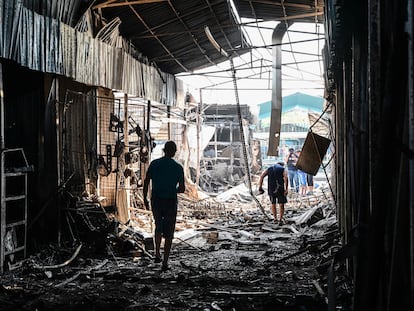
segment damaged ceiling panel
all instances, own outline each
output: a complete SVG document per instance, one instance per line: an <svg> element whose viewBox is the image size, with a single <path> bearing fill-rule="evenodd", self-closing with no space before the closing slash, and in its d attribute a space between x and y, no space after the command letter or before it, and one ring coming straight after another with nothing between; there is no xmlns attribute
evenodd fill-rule
<svg viewBox="0 0 414 311"><path fill-rule="evenodd" d="M269 21L280 20L285 20L305 22L314 22L323 23L324 0L304 0L284 1L256 0L234 0L235 5L237 8L240 17L265 20Z"/></svg>
<svg viewBox="0 0 414 311"><path fill-rule="evenodd" d="M49 1L35 0L31 1L23 0L25 6L41 14L55 18L73 27L80 23L83 15L90 9L96 25L100 25L100 19L105 26L115 20L119 21L119 28L120 34L162 71L173 74L185 72L190 72L223 62L227 59L218 52L209 40L205 32L206 25L218 44L231 55L240 55L249 51L251 47L241 28L239 17L250 18L260 20L288 20L306 22L322 22L323 10L323 0L312 1L301 0L287 1L247 0L195 0L191 1L163 0L84 0L69 1L65 0ZM101 26L92 32L97 32Z"/></svg>
<svg viewBox="0 0 414 311"><path fill-rule="evenodd" d="M241 29L239 17L261 20L287 20L305 22L323 22L322 16L324 11L323 0L314 0L271 1L265 0L195 0L191 1L163 0L80 0L73 1L63 0L49 1L33 0L24 0L23 5L41 14L55 18L73 27L79 23L86 12L91 9L95 18L102 19L105 25L115 20L120 20L119 30L121 35L129 41L144 55L164 72L175 74L185 72L190 72L223 62L227 59L218 52L210 42L205 32L205 27L208 26L214 38L221 47L232 55L239 55L249 51L250 46ZM95 21L96 26L101 23Z"/></svg>
<svg viewBox="0 0 414 311"><path fill-rule="evenodd" d="M121 19L120 30L121 35L131 41L134 46L156 64L163 71L174 74L182 72L189 72L224 61L224 57L220 55L210 42L205 34L204 27L208 26L219 44L225 49L233 51L240 47L246 47L247 43L241 32L227 0L213 0L175 1L164 1L97 1L92 8L96 12L100 12L107 22L118 17Z"/></svg>

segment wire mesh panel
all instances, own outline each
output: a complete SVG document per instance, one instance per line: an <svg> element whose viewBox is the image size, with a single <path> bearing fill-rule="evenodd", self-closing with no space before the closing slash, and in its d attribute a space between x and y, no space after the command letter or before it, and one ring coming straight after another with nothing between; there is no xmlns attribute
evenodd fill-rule
<svg viewBox="0 0 414 311"><path fill-rule="evenodd" d="M97 150L98 164L97 169L99 177L98 182L99 195L105 198L101 205L106 206L115 205L116 199L116 191L118 183L118 176L117 172L119 163L119 157L122 153L123 146L120 141L120 137L123 135L124 127L124 119L121 110L121 103L119 99L115 99L112 92L104 90L99 90L99 97L97 97Z"/></svg>
<svg viewBox="0 0 414 311"><path fill-rule="evenodd" d="M142 186L148 166L152 160L163 156L163 147L165 142L169 140L174 140L177 144L179 150L180 148L182 139L183 123L179 124L174 121L179 120L183 122L182 115L178 114L167 106L158 104L139 98L128 98L128 132L127 147L128 151L126 165L125 176L130 177L131 201L131 206L138 208L142 208Z"/></svg>
<svg viewBox="0 0 414 311"><path fill-rule="evenodd" d="M117 158L113 156L118 138L123 132L122 121L119 115L120 109L120 102L107 94L109 97L96 96L95 90L89 93L76 92L68 90L66 93L64 106L62 110L61 141L62 158L61 171L61 182L68 182L69 191L75 195L81 195L85 191L105 197L104 205L112 205L114 201L114 194L116 186L116 174L111 174L117 167Z"/></svg>
<svg viewBox="0 0 414 311"><path fill-rule="evenodd" d="M81 196L85 191L91 194L95 194L100 197L102 206L111 206L118 205L117 198L118 189L131 190L130 192L122 192L124 196L122 200L128 206L134 206L141 207L142 201L139 189L142 185L146 170L151 160L163 155L162 149L166 140L174 140L178 145L177 160L182 144L182 136L185 124L182 114L165 105L155 105L150 102L140 98L129 98L123 94L119 97L110 90L97 89L98 95L94 91L87 93L67 91L64 106L62 110L61 146L62 154L61 176L63 181L70 181L70 190L72 194Z"/></svg>
<svg viewBox="0 0 414 311"><path fill-rule="evenodd" d="M139 190L142 185L149 159L149 155L152 148L152 139L147 129L148 125L148 114L147 112L149 103L143 99L139 98L127 98L127 126L128 129L126 137L122 136L120 140L124 141L126 147L125 160L125 165L123 175L126 180L125 186L128 191L130 207L139 208L143 208L142 192ZM125 115L124 106L125 108L125 98L122 98L121 112Z"/></svg>

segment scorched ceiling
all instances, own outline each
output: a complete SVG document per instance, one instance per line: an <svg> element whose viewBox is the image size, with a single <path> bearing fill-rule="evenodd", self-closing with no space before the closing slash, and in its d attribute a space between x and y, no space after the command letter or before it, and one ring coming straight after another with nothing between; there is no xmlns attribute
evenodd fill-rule
<svg viewBox="0 0 414 311"><path fill-rule="evenodd" d="M97 29L93 31L95 37L101 26L96 20L102 20L108 29L111 25L140 52L163 71L174 74L192 71L220 63L226 59L215 48L208 39L204 29L207 25L218 44L230 55L238 55L248 52L251 47L249 39L243 35L240 18L251 18L250 26L254 26L256 21L279 21L322 22L323 8L323 0L283 0L279 1L261 0L55 0L51 1L41 0L23 0L24 5L40 13L60 20L74 27L78 27L84 13L91 9Z"/></svg>
<svg viewBox="0 0 414 311"><path fill-rule="evenodd" d="M109 1L93 6L95 10L100 9L104 18L109 21L117 17L121 18L120 31L121 35L131 41L134 46L151 60L155 62L161 70L170 73L190 72L195 69L215 64L224 60L209 41L205 33L204 27L208 26L218 43L226 50L232 50L242 46L246 47L247 43L241 33L227 1L193 0L189 1Z"/></svg>
<svg viewBox="0 0 414 311"><path fill-rule="evenodd" d="M92 5L92 9L100 14L107 22L120 17L121 23L119 27L121 35L131 41L134 46L158 66L163 71L174 74L191 71L216 64L225 60L209 41L205 32L205 26L208 26L214 38L222 48L231 54L240 54L248 51L249 44L241 30L238 16L263 20L285 20L292 19L298 21L321 21L323 10L322 1L256 1L234 0L235 10L229 0L193 0L189 1L165 0L146 0L136 1L113 0L109 1L97 1Z"/></svg>

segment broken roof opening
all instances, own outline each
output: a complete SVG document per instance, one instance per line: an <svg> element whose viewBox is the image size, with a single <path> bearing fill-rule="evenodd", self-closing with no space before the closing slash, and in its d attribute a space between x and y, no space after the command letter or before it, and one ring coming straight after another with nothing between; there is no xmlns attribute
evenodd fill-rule
<svg viewBox="0 0 414 311"><path fill-rule="evenodd" d="M322 96L324 87L323 80L322 49L324 37L323 25L311 23L294 23L288 30L287 35L283 38L282 47L282 91L284 96L298 91L312 95ZM251 40L248 54L233 58L236 71L236 76L241 102L251 106L269 100L271 96L272 77L271 73L272 61L272 50L271 35L274 27L279 22L260 22L254 21L254 25L250 23L243 27ZM220 64L190 73L180 73L175 76L183 81L194 96L202 96L204 103L210 103L227 104L235 102L232 81L231 70L229 61L225 61Z"/></svg>

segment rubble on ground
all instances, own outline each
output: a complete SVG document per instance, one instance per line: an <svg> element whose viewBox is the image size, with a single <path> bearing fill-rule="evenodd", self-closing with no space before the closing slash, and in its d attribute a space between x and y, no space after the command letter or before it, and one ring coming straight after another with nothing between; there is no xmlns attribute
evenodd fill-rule
<svg viewBox="0 0 414 311"><path fill-rule="evenodd" d="M119 224L113 216L94 205L86 213L84 207L77 212L71 211L70 218L79 225L71 228L71 242L61 246L50 245L28 258L15 270L6 272L2 277L0 291L0 310L119 310L327 310L328 292L334 291L337 310L350 310L351 284L345 276L343 264L331 265L334 255L341 248L340 235L336 221L334 202L326 189L317 189L313 195L303 196L290 193L285 215L285 224L280 225L272 221L267 197L263 195L252 199L243 184L236 189L197 201L181 195L175 236L170 259L170 269L162 273L160 264L153 263L152 234L153 225L150 211L137 208L131 209L131 221L126 224ZM328 271L331 267L336 274L333 289L328 287ZM82 230L78 223L83 221L84 225ZM262 204L264 214L257 204Z"/></svg>

